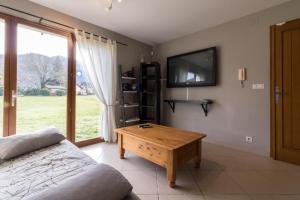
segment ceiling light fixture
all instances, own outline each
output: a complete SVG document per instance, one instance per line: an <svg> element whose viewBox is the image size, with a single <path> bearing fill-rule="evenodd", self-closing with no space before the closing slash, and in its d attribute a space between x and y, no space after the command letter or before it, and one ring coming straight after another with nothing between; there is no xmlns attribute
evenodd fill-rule
<svg viewBox="0 0 300 200"><path fill-rule="evenodd" d="M111 11L113 7L113 0L108 0L108 3L106 9L105 7L106 11ZM119 2L117 3L122 3L122 0L116 0Z"/></svg>
<svg viewBox="0 0 300 200"><path fill-rule="evenodd" d="M112 0L108 3L108 7L107 5L106 10L108 12L112 10L112 2L113 4Z"/></svg>

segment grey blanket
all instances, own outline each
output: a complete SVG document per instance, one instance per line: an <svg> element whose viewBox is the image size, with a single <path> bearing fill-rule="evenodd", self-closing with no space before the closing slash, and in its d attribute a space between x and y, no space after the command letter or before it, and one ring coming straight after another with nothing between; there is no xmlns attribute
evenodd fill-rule
<svg viewBox="0 0 300 200"><path fill-rule="evenodd" d="M83 178L88 187L84 186L80 182L74 181L70 188L68 189L71 193L80 191L84 188L91 190L95 189L95 194L102 200L111 200L110 196L102 196L106 192L99 196L97 192L99 190L106 190L108 186L117 187L118 184L120 188L114 188L114 192L108 192L113 194L112 198L118 198L123 195L127 197L119 199L134 200L140 200L137 196L130 192L131 188L130 184L123 182L124 180L117 171L107 166L102 165L96 169L97 163L92 159L86 155L75 146L66 140L58 144L38 150L14 159L0 163L0 200L17 200L35 198L39 197L39 195L45 195L50 194L52 190L56 191L56 188L65 188L76 178L88 173L86 178ZM89 180L89 170L95 170L100 172L90 171L90 173L97 176L98 180ZM80 190L74 190L75 185L81 187ZM85 200L94 199L92 198L81 198ZM104 178L100 175L105 172L109 172L104 174ZM122 190L125 193L117 193ZM100 173L102 167L104 171Z"/></svg>
<svg viewBox="0 0 300 200"><path fill-rule="evenodd" d="M59 144L44 148L0 164L0 200L20 200L27 196L40 192L64 183L70 178L76 176L93 168L98 164L95 161L89 157L68 141L64 141Z"/></svg>
<svg viewBox="0 0 300 200"><path fill-rule="evenodd" d="M122 200L131 193L132 187L130 183L126 180L122 174L113 168L107 165L103 164L99 164L99 165L80 175L70 179L65 183L46 191L37 194L31 197L26 198L26 200Z"/></svg>

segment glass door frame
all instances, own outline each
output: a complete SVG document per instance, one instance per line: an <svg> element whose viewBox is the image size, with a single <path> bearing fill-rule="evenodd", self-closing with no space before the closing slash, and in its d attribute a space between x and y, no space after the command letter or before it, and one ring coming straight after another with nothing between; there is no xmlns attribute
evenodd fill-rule
<svg viewBox="0 0 300 200"><path fill-rule="evenodd" d="M24 25L35 28L52 33L65 37L68 41L68 88L67 92L66 125L66 136L69 141L74 142L74 137L75 124L71 122L75 119L73 119L73 111L75 112L74 102L73 98L74 84L74 77L73 75L75 63L73 62L75 54L74 47L74 38L72 33L47 26L29 21L21 18L14 17L13 23L11 24L12 32L14 43L11 48L12 56L11 60L13 61L10 66L12 72L10 77L11 87L11 105L14 101L15 106L10 106L11 110L10 114L12 115L12 119L9 125L10 133L16 134L16 115L17 101L13 97L12 91L17 91L17 43L17 27L20 23L20 25Z"/></svg>
<svg viewBox="0 0 300 200"><path fill-rule="evenodd" d="M12 91L17 91L17 28L18 24L24 25L43 30L52 33L63 36L68 39L68 88L67 97L66 120L66 138L70 141L78 146L84 146L98 143L104 141L100 137L82 141L78 142L75 141L75 130L76 122L75 118L76 114L76 42L75 37L73 31L68 31L56 28L51 26L33 22L25 19L13 16L6 14L0 12L0 18L5 20L5 47L4 80L4 99L3 106L4 104L3 113L3 136L16 135L16 114L17 102L12 93ZM12 101L14 101L14 106L12 106Z"/></svg>
<svg viewBox="0 0 300 200"><path fill-rule="evenodd" d="M3 100L3 116L0 117L3 117L3 137L11 135L11 133L9 129L9 125L11 120L11 114L10 116L11 111L10 100L11 100L10 77L11 71L10 67L11 57L11 46L13 39L11 27L12 18L8 15L0 13L0 17L5 23L5 28L4 49L4 79Z"/></svg>

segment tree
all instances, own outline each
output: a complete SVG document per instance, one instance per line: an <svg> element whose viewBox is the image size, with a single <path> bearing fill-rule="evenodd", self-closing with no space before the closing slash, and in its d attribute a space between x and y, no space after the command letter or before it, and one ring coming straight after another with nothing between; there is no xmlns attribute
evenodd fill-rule
<svg viewBox="0 0 300 200"><path fill-rule="evenodd" d="M24 70L23 72L27 74L26 82L27 81L34 81L34 85L38 86L38 88L42 89L46 88L46 85L49 84L54 85L58 85L65 84L64 69L64 65L61 57L58 56L54 57L48 57L43 55L37 54L26 54L24 60Z"/></svg>
<svg viewBox="0 0 300 200"><path fill-rule="evenodd" d="M52 77L53 75L52 79L57 82L54 84L57 84L62 85L66 87L67 81L67 77L64 69L68 69L64 67L63 58L59 56L55 56L52 63Z"/></svg>

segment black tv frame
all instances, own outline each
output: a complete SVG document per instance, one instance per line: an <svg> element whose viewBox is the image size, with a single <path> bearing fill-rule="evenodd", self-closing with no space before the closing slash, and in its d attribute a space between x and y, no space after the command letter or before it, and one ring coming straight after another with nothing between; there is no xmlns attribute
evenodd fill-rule
<svg viewBox="0 0 300 200"><path fill-rule="evenodd" d="M217 84L217 70L218 66L217 59L217 47L212 47L204 49L203 49L186 53L173 56L167 58L167 88L174 88L191 87L201 87L212 86L216 86ZM188 84L186 83L178 84L169 83L169 60L173 58L189 55L206 51L208 51L209 50L213 50L213 70L214 72L212 82L206 83L200 83Z"/></svg>

